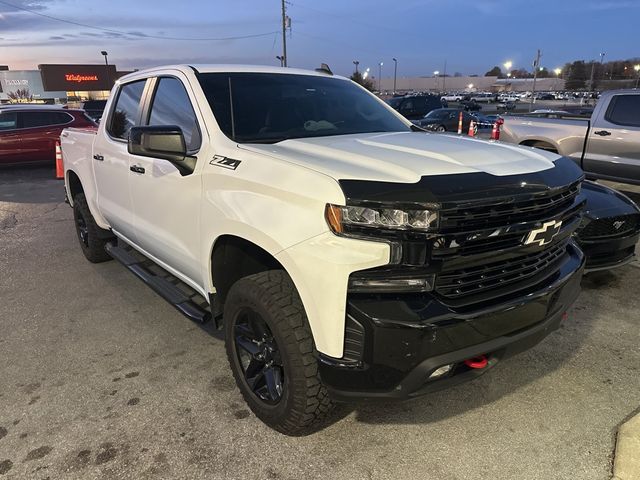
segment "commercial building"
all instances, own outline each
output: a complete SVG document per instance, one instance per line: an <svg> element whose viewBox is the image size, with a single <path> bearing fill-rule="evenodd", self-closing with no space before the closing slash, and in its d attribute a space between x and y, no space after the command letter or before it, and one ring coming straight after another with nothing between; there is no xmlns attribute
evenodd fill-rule
<svg viewBox="0 0 640 480"><path fill-rule="evenodd" d="M69 102L79 102L92 99L106 99L116 79L129 72L118 72L115 65L65 64L43 64L38 66L38 70L14 70L6 69L0 66L0 103L32 103L65 104Z"/></svg>

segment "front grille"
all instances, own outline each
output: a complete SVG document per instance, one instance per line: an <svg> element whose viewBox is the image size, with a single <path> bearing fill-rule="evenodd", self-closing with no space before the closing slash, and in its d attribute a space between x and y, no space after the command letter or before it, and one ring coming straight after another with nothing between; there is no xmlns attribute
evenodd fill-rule
<svg viewBox="0 0 640 480"><path fill-rule="evenodd" d="M556 271L557 266L566 252L567 246L566 240L538 252L516 257L506 261L487 263L483 265L443 272L437 275L435 286L435 291L444 298L456 300L480 294L488 294L493 291L536 277L545 278Z"/></svg>
<svg viewBox="0 0 640 480"><path fill-rule="evenodd" d="M634 233L640 225L640 214L619 216L594 220L589 223L577 233L580 240L590 241L588 240L622 237Z"/></svg>
<svg viewBox="0 0 640 480"><path fill-rule="evenodd" d="M444 207L440 214L440 230L444 233L469 232L500 227L516 223L534 221L560 214L572 205L580 189L580 181L564 188L536 193L525 197L519 196L506 197L498 200L493 199L489 202L468 202L464 205L449 207Z"/></svg>

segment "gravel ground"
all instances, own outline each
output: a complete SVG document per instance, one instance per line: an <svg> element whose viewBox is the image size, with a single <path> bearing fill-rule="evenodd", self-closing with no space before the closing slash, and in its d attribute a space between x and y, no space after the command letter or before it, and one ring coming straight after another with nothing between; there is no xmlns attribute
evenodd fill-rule
<svg viewBox="0 0 640 480"><path fill-rule="evenodd" d="M404 403L362 405L341 409L335 424L305 438L287 438L268 429L249 412L235 386L227 364L222 341L210 330L189 322L116 262L94 265L85 261L77 244L70 207L63 203L62 183L51 179L50 169L0 171L0 478L24 479L171 478L218 479L495 479L609 479L617 425L640 406L640 303L637 292L640 265L637 261L616 271L586 277L583 291L567 322L536 348L503 362L486 375L470 383Z"/></svg>

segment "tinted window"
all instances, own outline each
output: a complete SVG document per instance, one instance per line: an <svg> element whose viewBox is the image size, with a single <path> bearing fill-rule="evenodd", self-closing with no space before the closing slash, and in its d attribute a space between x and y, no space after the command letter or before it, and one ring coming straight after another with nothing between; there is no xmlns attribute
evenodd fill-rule
<svg viewBox="0 0 640 480"><path fill-rule="evenodd" d="M120 89L115 107L111 115L107 131L114 137L127 140L130 129L138 123L140 103L146 80L141 80L123 85Z"/></svg>
<svg viewBox="0 0 640 480"><path fill-rule="evenodd" d="M166 77L160 79L153 100L148 125L176 125L180 127L184 135L188 151L194 151L199 149L201 143L201 139L195 114L191 103L187 93L181 81L175 78Z"/></svg>
<svg viewBox="0 0 640 480"><path fill-rule="evenodd" d="M73 119L69 114L61 112L45 111L38 112L18 112L19 120L19 128L32 128L56 125L60 125L68 123Z"/></svg>
<svg viewBox="0 0 640 480"><path fill-rule="evenodd" d="M414 108L418 110L423 110L427 108L427 99L424 97L416 97L414 100Z"/></svg>
<svg viewBox="0 0 640 480"><path fill-rule="evenodd" d="M15 112L9 112L5 113L0 113L0 131L5 130L11 130L17 128L17 116Z"/></svg>
<svg viewBox="0 0 640 480"><path fill-rule="evenodd" d="M374 97L351 82L331 77L308 75L258 73L205 73L198 76L205 94L220 127L227 136L239 142L252 142L273 143L292 138L302 138L375 132L410 131L408 126Z"/></svg>
<svg viewBox="0 0 640 480"><path fill-rule="evenodd" d="M626 126L640 127L640 95L615 95L612 99L606 114L605 118L609 121L616 124Z"/></svg>

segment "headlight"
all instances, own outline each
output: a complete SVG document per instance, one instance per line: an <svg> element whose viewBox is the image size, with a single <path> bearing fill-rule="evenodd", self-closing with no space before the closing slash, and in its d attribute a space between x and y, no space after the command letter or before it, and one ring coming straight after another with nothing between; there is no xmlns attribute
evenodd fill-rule
<svg viewBox="0 0 640 480"><path fill-rule="evenodd" d="M401 209L369 206L341 206L328 204L325 211L325 215L327 222L334 233L343 234L347 230L355 228L374 229L431 231L437 228L438 214L434 209L405 208Z"/></svg>

